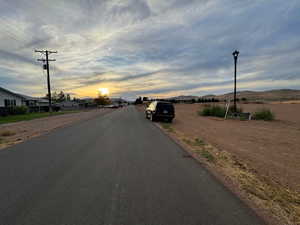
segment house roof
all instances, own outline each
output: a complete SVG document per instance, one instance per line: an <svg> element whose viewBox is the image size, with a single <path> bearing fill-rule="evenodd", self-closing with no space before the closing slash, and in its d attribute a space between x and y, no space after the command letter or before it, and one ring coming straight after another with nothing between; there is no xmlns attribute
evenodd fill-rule
<svg viewBox="0 0 300 225"><path fill-rule="evenodd" d="M33 97L21 94L15 93L11 91L4 88L0 87L0 91L2 91L15 96L20 98L24 100L32 100L32 101L34 100L40 102L48 102L48 100L36 97Z"/></svg>
<svg viewBox="0 0 300 225"><path fill-rule="evenodd" d="M8 90L4 88L0 87L0 91L2 91L15 96L23 99L25 98L21 95Z"/></svg>

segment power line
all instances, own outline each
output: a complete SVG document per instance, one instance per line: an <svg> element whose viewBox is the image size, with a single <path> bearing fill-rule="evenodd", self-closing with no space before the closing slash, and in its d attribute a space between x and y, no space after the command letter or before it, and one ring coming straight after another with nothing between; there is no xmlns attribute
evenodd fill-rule
<svg viewBox="0 0 300 225"><path fill-rule="evenodd" d="M56 61L56 59L49 59L49 55L53 53L57 53L57 51L41 50L35 50L36 53L40 53L44 55L45 55L46 59L42 58L43 59L37 59L37 61L42 61L43 63L43 69L46 70L47 70L47 82L48 92L49 108L49 112L53 111L52 110L51 92L50 80L49 67L49 61Z"/></svg>

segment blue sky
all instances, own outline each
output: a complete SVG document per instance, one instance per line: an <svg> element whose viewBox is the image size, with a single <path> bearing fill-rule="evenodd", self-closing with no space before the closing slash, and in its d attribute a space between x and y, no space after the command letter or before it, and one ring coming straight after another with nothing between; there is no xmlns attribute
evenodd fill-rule
<svg viewBox="0 0 300 225"><path fill-rule="evenodd" d="M96 96L98 88L109 88L111 95L132 98L139 96L163 97L179 95L195 95L218 94L233 91L233 58L231 54L237 48L240 52L238 67L238 90L264 90L282 88L300 89L300 2L296 0L283 1L275 0L264 1L260 0L171 0L166 1L156 0L22 0L0 0L0 86L29 95L40 96L46 93L46 75L37 59L41 55L34 53L34 49L46 49L57 50L58 54L51 55L58 61L51 63L51 78L53 91L64 91L78 97Z"/></svg>

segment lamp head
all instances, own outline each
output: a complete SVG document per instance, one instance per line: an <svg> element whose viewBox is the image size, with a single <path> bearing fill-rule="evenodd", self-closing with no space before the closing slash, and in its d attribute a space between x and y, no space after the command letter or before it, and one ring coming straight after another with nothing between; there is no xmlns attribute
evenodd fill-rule
<svg viewBox="0 0 300 225"><path fill-rule="evenodd" d="M236 50L231 54L235 57L233 58L237 58L239 54L239 51Z"/></svg>

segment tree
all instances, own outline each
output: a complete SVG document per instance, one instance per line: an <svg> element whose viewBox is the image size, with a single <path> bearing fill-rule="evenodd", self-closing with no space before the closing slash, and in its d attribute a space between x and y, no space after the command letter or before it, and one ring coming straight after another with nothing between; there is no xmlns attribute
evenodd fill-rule
<svg viewBox="0 0 300 225"><path fill-rule="evenodd" d="M58 95L58 100L57 98L58 102L62 102L66 100L66 97L63 91L61 91Z"/></svg>
<svg viewBox="0 0 300 225"><path fill-rule="evenodd" d="M142 98L143 97L140 97L135 100L135 104L142 104L143 103Z"/></svg>
<svg viewBox="0 0 300 225"><path fill-rule="evenodd" d="M72 101L71 100L70 94L67 94L66 96L66 100L68 101Z"/></svg>
<svg viewBox="0 0 300 225"><path fill-rule="evenodd" d="M148 101L148 97L143 97L143 101Z"/></svg>
<svg viewBox="0 0 300 225"><path fill-rule="evenodd" d="M98 96L98 97L94 99L94 102L98 105L106 105L110 104L110 101L108 97L107 96L99 95Z"/></svg>

